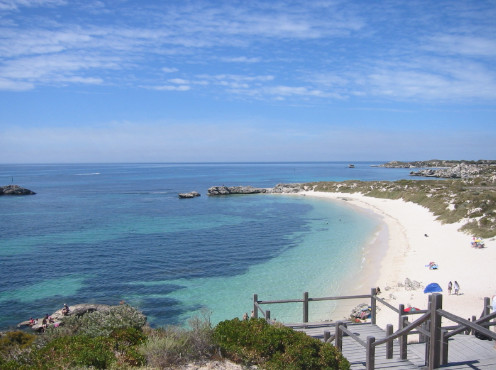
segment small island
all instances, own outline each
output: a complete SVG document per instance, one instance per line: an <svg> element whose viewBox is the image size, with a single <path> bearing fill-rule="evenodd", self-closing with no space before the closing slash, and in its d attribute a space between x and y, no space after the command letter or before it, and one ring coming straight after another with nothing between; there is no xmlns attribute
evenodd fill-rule
<svg viewBox="0 0 496 370"><path fill-rule="evenodd" d="M18 185L9 185L5 186L0 186L0 196L3 195L32 195L36 194L36 193L28 189L22 187Z"/></svg>

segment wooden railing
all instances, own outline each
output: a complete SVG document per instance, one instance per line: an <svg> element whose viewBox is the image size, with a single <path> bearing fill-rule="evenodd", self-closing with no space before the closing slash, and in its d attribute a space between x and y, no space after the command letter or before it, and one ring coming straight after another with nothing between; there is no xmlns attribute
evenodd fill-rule
<svg viewBox="0 0 496 370"><path fill-rule="evenodd" d="M342 321L327 324L335 327L335 333L331 336L329 331L324 331L324 341L329 343L335 340L335 345L341 352L344 333L350 337L366 349L366 368L371 370L375 368L375 357L376 347L380 345L386 345L386 358L390 360L393 356L393 341L398 339L400 348L400 359L407 359L407 339L410 334L420 334L420 341L426 343L425 364L429 370L448 363L448 339L455 335L463 333L480 333L496 341L496 333L489 330L490 326L496 325L496 321L489 322L496 318L496 312L490 313L490 298L484 298L484 305L481 317L477 320L474 315L471 322L442 309L442 295L437 293L429 295L428 309L405 312L403 303L396 308L376 295L376 289L372 287L370 295L364 295L317 298L309 298L307 291L303 295L303 299L295 299L271 301L264 301L258 300L258 295L254 294L254 316L258 317L259 311L270 323L270 310L262 310L261 304L303 303L303 327L312 326L309 322L309 302L354 299L370 299L371 317L371 324L376 324L377 301L398 314L398 330L393 333L393 326L389 323L386 328L386 337L376 341L375 337L368 336L366 342L347 328L347 323ZM441 323L443 317L459 325L442 327ZM413 315L423 315L410 323L407 318Z"/></svg>

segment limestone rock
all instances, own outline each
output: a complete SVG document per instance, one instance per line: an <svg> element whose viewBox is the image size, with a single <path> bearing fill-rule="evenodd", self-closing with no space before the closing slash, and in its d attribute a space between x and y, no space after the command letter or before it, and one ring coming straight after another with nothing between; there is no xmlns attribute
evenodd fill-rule
<svg viewBox="0 0 496 370"><path fill-rule="evenodd" d="M199 197L201 196L200 193L199 193L195 191L191 191L193 192L185 193L179 193L178 196L179 198L184 199Z"/></svg>
<svg viewBox="0 0 496 370"><path fill-rule="evenodd" d="M79 316L92 312L97 311L109 311L112 306L103 304L82 303L84 304L77 304L69 307L69 311L68 315L64 315L62 312L62 308L49 315L53 321L47 325L53 325L58 326L63 318L67 316ZM35 319L35 324L31 326L29 320L17 324L17 328L27 327L31 327L32 330L37 331L42 331L43 327L43 318L38 318L40 319Z"/></svg>
<svg viewBox="0 0 496 370"><path fill-rule="evenodd" d="M297 193L303 190L303 184L298 183L295 183L291 184L278 184L270 191L273 193Z"/></svg>
<svg viewBox="0 0 496 370"><path fill-rule="evenodd" d="M28 189L21 187L18 185L9 185L5 186L1 186L0 189L0 195L31 195L36 194L36 193Z"/></svg>
<svg viewBox="0 0 496 370"><path fill-rule="evenodd" d="M268 190L264 188L256 188L252 186L235 186L229 187L222 185L224 186L215 186L208 188L208 196L224 195L239 194L247 194L268 193Z"/></svg>

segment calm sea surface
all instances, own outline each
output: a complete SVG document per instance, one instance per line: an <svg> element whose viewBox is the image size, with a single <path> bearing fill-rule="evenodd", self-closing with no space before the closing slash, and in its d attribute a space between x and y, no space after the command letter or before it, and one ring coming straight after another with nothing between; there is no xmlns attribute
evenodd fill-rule
<svg viewBox="0 0 496 370"><path fill-rule="evenodd" d="M377 226L377 221L339 204L313 198L275 195L242 195L222 197L207 197L206 190L215 185L252 185L258 187L272 187L279 183L320 181L365 180L393 180L408 178L409 170L371 167L372 162L355 163L355 169L348 169L345 162L325 163L142 164L0 165L0 185L17 184L37 192L34 196L15 197L7 196L0 197L0 327L9 328L21 321L56 311L65 303L70 305L87 302L117 304L123 300L140 308L147 316L152 326L184 323L187 319L205 310L210 311L213 323L250 313L254 292L262 299L300 298L306 290L313 296L340 295L343 281L360 272L361 253ZM281 321L300 320L301 306L271 307L273 317ZM178 193L193 191L203 194L198 199L178 199ZM333 307L323 306L314 315L325 316Z"/></svg>

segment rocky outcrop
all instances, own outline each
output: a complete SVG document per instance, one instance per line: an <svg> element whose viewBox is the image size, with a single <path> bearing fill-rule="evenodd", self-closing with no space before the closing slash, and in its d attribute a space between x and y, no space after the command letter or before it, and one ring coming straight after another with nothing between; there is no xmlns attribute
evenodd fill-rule
<svg viewBox="0 0 496 370"><path fill-rule="evenodd" d="M199 193L195 191L191 191L193 192L185 193L179 193L178 196L179 198L184 199L199 197L201 196L200 193Z"/></svg>
<svg viewBox="0 0 496 370"><path fill-rule="evenodd" d="M65 316L62 308L47 316L50 318L46 324L46 325L50 326L51 325L58 326L63 318L67 316L81 316L87 313L98 311L109 311L112 306L103 304L82 303L84 304L77 304L69 307L69 313ZM18 328L29 327L35 331L42 331L43 329L44 322L43 322L45 318L34 319L35 322L33 326L30 321L31 320L24 321L16 325Z"/></svg>
<svg viewBox="0 0 496 370"><path fill-rule="evenodd" d="M9 185L5 186L1 186L0 189L0 195L31 195L36 194L36 193L28 189L21 187L18 185Z"/></svg>
<svg viewBox="0 0 496 370"><path fill-rule="evenodd" d="M251 194L264 193L268 194L275 193L273 194L284 193L296 193L300 192L304 190L311 190L311 187L307 185L298 183L292 184L278 184L273 188L258 188L250 186L235 186L231 187L223 186L214 186L208 189L208 195L214 196L219 195L244 194Z"/></svg>
<svg viewBox="0 0 496 370"><path fill-rule="evenodd" d="M412 176L433 177L440 178L471 178L476 176L480 174L482 170L481 166L476 165L468 164L461 163L453 167L447 168L433 168L425 169L418 171L409 173Z"/></svg>
<svg viewBox="0 0 496 370"><path fill-rule="evenodd" d="M269 191L272 193L297 193L304 190L308 190L303 186L305 185L298 183L294 183L292 184L278 184L273 188Z"/></svg>
<svg viewBox="0 0 496 370"><path fill-rule="evenodd" d="M224 186L213 186L208 189L208 195L211 196L223 195L242 194L248 194L267 193L269 189L261 188L257 188L250 186L234 186L230 187Z"/></svg>

